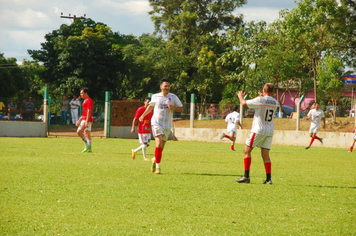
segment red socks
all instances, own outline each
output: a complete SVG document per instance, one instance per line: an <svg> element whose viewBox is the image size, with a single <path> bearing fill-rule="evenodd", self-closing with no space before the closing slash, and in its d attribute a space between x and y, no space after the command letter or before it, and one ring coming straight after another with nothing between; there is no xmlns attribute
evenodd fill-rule
<svg viewBox="0 0 356 236"><path fill-rule="evenodd" d="M234 145L231 145L231 150L234 150Z"/></svg>
<svg viewBox="0 0 356 236"><path fill-rule="evenodd" d="M245 171L246 171L250 170L251 160L251 158L249 157L245 157L244 159L244 163Z"/></svg>
<svg viewBox="0 0 356 236"><path fill-rule="evenodd" d="M161 148L156 147L155 150L155 163L160 163L162 157L162 153L163 149Z"/></svg>
<svg viewBox="0 0 356 236"><path fill-rule="evenodd" d="M265 163L265 166L266 174L271 174L271 162L267 163Z"/></svg>

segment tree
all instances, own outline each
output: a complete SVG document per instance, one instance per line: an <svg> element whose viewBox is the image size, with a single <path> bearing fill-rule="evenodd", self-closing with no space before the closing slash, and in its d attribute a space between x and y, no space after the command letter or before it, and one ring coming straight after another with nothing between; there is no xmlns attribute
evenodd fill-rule
<svg viewBox="0 0 356 236"><path fill-rule="evenodd" d="M175 68L171 68L171 71L177 71L174 78L175 87L182 91L188 89L189 92L198 92L198 98L200 95L199 89L202 93L203 101L206 97L212 100L217 99L217 94L212 90L218 85L223 83L221 79L214 78L214 86L210 86L205 89L203 84L205 79L200 73L210 76L205 82L212 81L213 72L216 68L210 67L205 64L207 57L206 51L211 55L216 55L209 58L209 65L217 65L212 60L216 60L224 50L217 40L222 33L229 29L236 30L239 28L242 22L241 17L233 15L233 11L238 7L246 3L246 0L210 0L204 1L200 0L196 1L182 0L178 1L172 0L165 1L157 0L150 0L150 5L154 8L150 13L155 24L156 33L161 35L167 41L167 45L177 50L178 54L174 60L181 62ZM161 63L169 63L167 60Z"/></svg>
<svg viewBox="0 0 356 236"><path fill-rule="evenodd" d="M314 84L314 89L315 101L317 101L317 92L318 66L320 61L325 53L346 51L344 47L342 47L344 40L343 36L346 29L349 29L347 20L345 18L345 14L349 11L345 5L338 6L336 0L303 0L298 3L298 7L291 10L282 11L284 29L291 43L297 46L298 50L303 50L307 55L311 68L311 74Z"/></svg>
<svg viewBox="0 0 356 236"><path fill-rule="evenodd" d="M129 90L137 84L137 81L131 81L130 69L124 63L121 49L125 45L137 42L134 36L124 36L117 33L113 33L109 27L101 23L96 23L90 19L76 19L70 26L62 25L59 30L55 30L45 36L46 42L41 44L42 50L29 50L29 54L35 59L44 63L46 70L43 74L43 80L47 83L55 85L55 93L59 95L71 93L78 90L84 86L90 88L90 95L94 98L103 98L105 91L112 91L112 98L120 98L125 95L125 90Z"/></svg>
<svg viewBox="0 0 356 236"><path fill-rule="evenodd" d="M344 88L344 82L341 77L343 74L343 65L342 60L335 56L326 56L319 64L318 83L319 87L323 90L332 103L334 112L332 113L333 123L336 123L336 115L337 103L341 97L341 93Z"/></svg>

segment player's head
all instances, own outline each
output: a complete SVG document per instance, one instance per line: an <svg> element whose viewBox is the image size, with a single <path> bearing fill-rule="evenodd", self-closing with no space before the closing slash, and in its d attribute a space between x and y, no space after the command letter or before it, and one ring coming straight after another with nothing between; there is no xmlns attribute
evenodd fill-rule
<svg viewBox="0 0 356 236"><path fill-rule="evenodd" d="M318 110L320 106L321 105L317 102L314 103L314 107L317 111Z"/></svg>
<svg viewBox="0 0 356 236"><path fill-rule="evenodd" d="M146 108L148 106L150 101L151 101L151 98L150 97L146 97L144 100L144 104Z"/></svg>
<svg viewBox="0 0 356 236"><path fill-rule="evenodd" d="M82 99L87 99L85 98L89 97L89 89L86 87L85 87L80 90L80 95Z"/></svg>
<svg viewBox="0 0 356 236"><path fill-rule="evenodd" d="M238 106L236 105L232 107L234 108L231 110L236 111L238 110Z"/></svg>
<svg viewBox="0 0 356 236"><path fill-rule="evenodd" d="M165 78L161 80L160 84L160 88L163 94L166 95L169 93L170 89L170 81L166 78Z"/></svg>
<svg viewBox="0 0 356 236"><path fill-rule="evenodd" d="M272 94L274 91L274 87L272 83L266 83L263 88L263 89L266 93L268 95L272 95Z"/></svg>

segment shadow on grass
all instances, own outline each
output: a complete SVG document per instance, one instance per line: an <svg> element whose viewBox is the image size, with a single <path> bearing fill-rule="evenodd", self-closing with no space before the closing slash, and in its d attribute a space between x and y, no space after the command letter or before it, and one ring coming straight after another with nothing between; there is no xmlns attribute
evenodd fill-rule
<svg viewBox="0 0 356 236"><path fill-rule="evenodd" d="M356 189L356 187L341 186L329 186L315 185L305 185L308 187L313 187L328 188L333 188L348 189Z"/></svg>
<svg viewBox="0 0 356 236"><path fill-rule="evenodd" d="M182 173L185 175L193 175L208 176L227 176L236 177L240 175L225 174L219 174L203 173Z"/></svg>

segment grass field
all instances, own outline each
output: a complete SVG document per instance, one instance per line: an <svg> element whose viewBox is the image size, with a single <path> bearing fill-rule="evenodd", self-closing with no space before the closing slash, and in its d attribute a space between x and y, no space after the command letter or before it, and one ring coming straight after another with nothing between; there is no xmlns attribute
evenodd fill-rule
<svg viewBox="0 0 356 236"><path fill-rule="evenodd" d="M271 152L273 185L261 185L266 176L258 148L254 150L251 168L251 184L239 184L234 181L243 174L243 164L242 145L236 145L237 152L230 152L228 143L168 142L163 155L161 176L150 173L150 163L141 161L141 153L137 154L136 160L132 160L130 149L138 146L138 140L112 139L93 139L93 153L81 154L83 146L79 138L0 138L1 151L0 160L1 181L0 186L0 235L356 235L356 154L343 149L320 148L314 147L308 150L300 147L274 146ZM151 158L154 152L154 141L148 151Z"/></svg>

